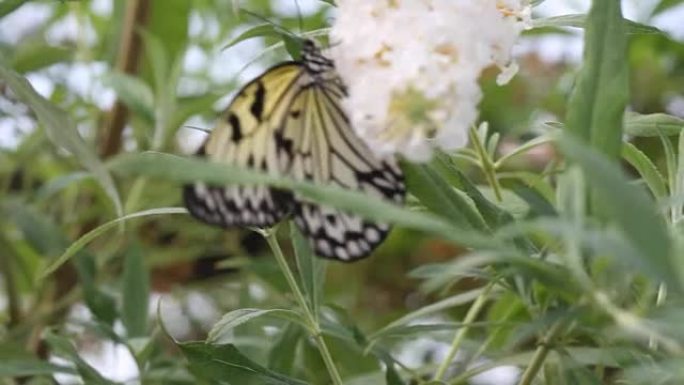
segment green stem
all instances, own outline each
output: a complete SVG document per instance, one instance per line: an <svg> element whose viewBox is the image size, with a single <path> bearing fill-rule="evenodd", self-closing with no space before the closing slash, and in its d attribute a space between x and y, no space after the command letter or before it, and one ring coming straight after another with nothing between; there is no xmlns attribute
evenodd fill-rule
<svg viewBox="0 0 684 385"><path fill-rule="evenodd" d="M553 341L564 328L565 323L562 320L553 325L547 334L542 340L534 354L530 363L523 374L518 384L519 385L530 385L541 368L550 350L551 344Z"/></svg>
<svg viewBox="0 0 684 385"><path fill-rule="evenodd" d="M341 377L336 367L333 359L323 337L322 332L315 316L309 307L305 298L299 287L291 270L287 262L276 238L276 228L264 229L259 231L267 241L272 250L277 262L287 281L290 288L303 312L309 324L310 330L319 348L320 353L334 385L343 385Z"/></svg>
<svg viewBox="0 0 684 385"><path fill-rule="evenodd" d="M447 355L438 368L433 379L435 381L441 381L449 367L453 361L469 329L468 326L462 326L456 333L452 342L451 346ZM476 299L468 311L463 321L463 325L469 325L473 323L486 303L489 294L493 288L496 282L490 282Z"/></svg>
<svg viewBox="0 0 684 385"><path fill-rule="evenodd" d="M485 176L490 186L493 190L496 198L499 203L503 200L502 189L496 175L496 169L492 160L480 140L474 128L471 128L469 135L480 161L480 165Z"/></svg>
<svg viewBox="0 0 684 385"><path fill-rule="evenodd" d="M15 256L9 254L9 241L5 239L4 235L0 235L0 245L6 246L2 248L8 253L4 255L0 255L0 272L4 278L8 303L9 328L12 328L20 323L21 313L18 291L16 289L16 284L14 275L12 269L12 263L11 259Z"/></svg>

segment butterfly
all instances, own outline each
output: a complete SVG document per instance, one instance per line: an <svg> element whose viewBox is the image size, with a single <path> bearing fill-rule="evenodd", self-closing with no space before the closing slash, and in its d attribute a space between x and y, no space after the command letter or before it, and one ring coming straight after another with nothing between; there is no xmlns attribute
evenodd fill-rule
<svg viewBox="0 0 684 385"><path fill-rule="evenodd" d="M238 92L200 149L198 155L207 157L210 161L260 170L269 174L359 191L398 204L403 203L405 194L404 178L395 158L379 159L355 133L342 104L347 92L332 60L324 56L312 40L303 40L300 59L277 64L247 84ZM386 237L390 229L389 224L372 222L354 214L310 201L291 191L262 185L208 185L204 183L184 185L183 194L185 205L193 216L206 223L223 227L270 227L290 216L307 239L317 256L344 261L353 261L368 256Z"/></svg>

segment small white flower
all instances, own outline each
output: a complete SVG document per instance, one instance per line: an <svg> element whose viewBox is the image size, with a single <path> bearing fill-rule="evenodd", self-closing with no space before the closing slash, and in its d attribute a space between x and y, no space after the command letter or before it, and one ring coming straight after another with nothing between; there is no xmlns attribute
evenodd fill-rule
<svg viewBox="0 0 684 385"><path fill-rule="evenodd" d="M477 120L477 107L482 94L477 80L484 68L495 65L502 69L499 81L508 81L515 73L517 66L511 59L511 50L521 32L529 24L530 12L527 0L338 0L337 15L331 33L332 48L331 53L339 72L349 89L346 107L355 130L381 156L400 153L412 160L424 161L429 159L433 148L455 149L466 145L468 128Z"/></svg>

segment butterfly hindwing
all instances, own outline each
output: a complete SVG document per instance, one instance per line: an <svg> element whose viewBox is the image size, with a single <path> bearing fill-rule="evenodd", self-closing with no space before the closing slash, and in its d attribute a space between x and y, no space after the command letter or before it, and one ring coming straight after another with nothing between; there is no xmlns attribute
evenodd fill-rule
<svg viewBox="0 0 684 385"><path fill-rule="evenodd" d="M379 160L354 133L340 103L344 95L344 90L339 83L331 80L323 83L313 82L301 91L293 101L284 126L283 137L293 143L292 163L290 175L299 180L310 180L318 184L333 185L362 192L386 200L402 204L405 191L403 177L399 168L394 160ZM317 255L344 261L352 261L366 256L380 243L384 240L389 230L389 225L365 220L361 216L330 207L314 203L295 195L296 205L294 213L295 223L309 239L312 247Z"/></svg>

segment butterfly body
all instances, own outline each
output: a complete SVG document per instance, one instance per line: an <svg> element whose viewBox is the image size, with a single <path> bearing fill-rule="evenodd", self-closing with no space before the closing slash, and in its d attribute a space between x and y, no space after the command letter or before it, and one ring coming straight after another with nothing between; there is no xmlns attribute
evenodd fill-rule
<svg viewBox="0 0 684 385"><path fill-rule="evenodd" d="M242 88L231 103L198 153L213 161L259 170L271 174L359 191L398 203L403 202L405 192L402 173L394 159L378 159L356 135L350 125L341 103L346 94L346 89L335 71L333 62L322 55L312 42L305 41L301 61L289 61L274 66ZM244 186L240 185L216 186L197 183L184 188L185 203L192 215L207 223L224 227L244 226L255 227L269 227L290 216L307 237L317 255L349 262L366 256L387 236L389 225L371 222L356 215L309 201L290 191L259 185Z"/></svg>

